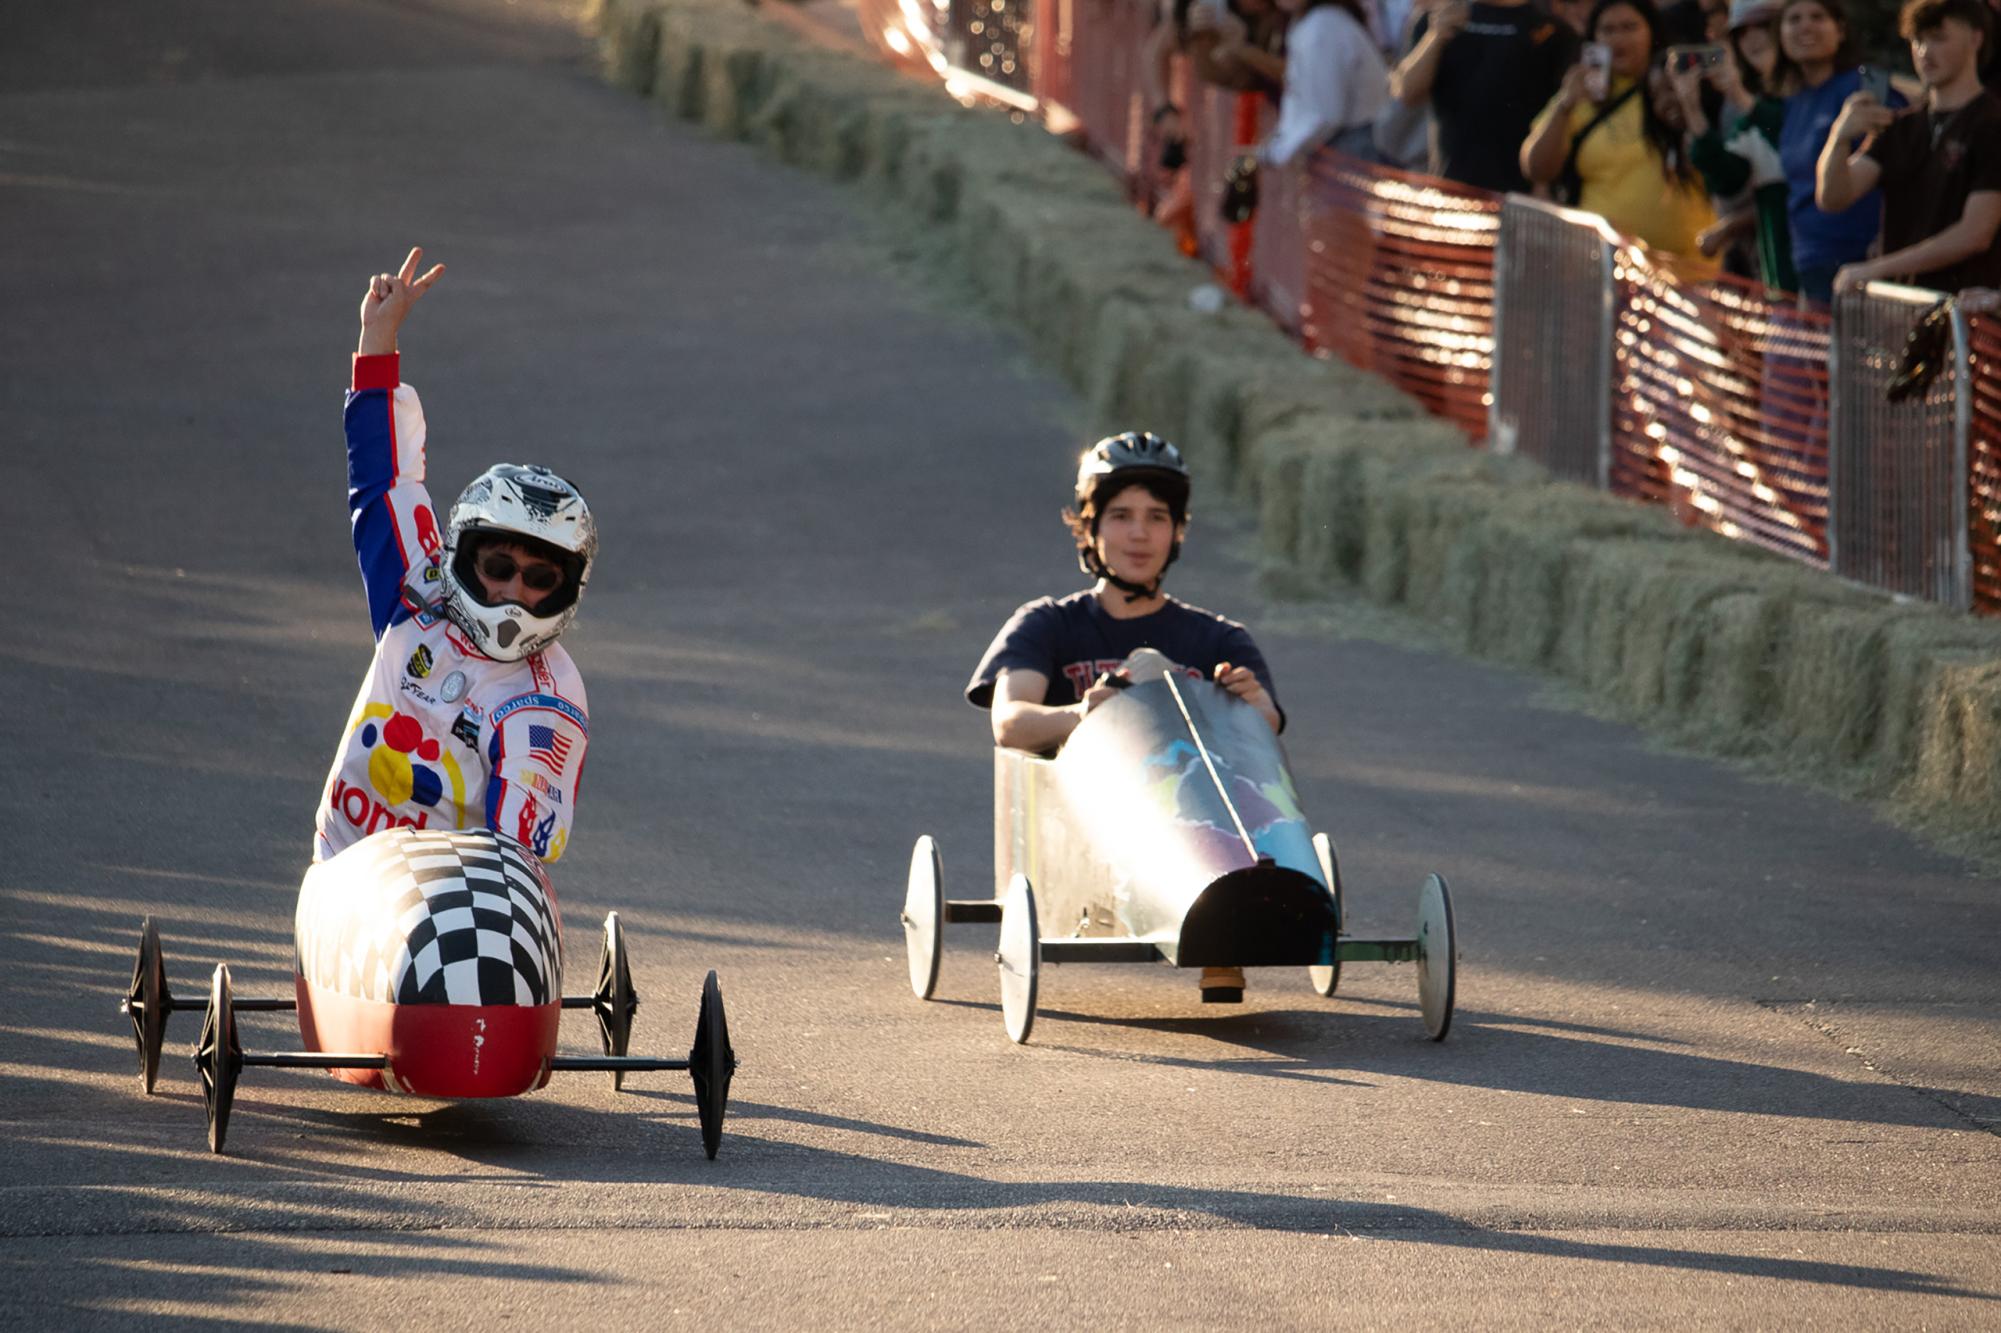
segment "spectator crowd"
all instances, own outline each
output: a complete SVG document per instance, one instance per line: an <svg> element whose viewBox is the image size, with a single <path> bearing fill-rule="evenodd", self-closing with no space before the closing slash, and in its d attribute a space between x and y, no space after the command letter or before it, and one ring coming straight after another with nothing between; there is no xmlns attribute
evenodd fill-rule
<svg viewBox="0 0 2001 1333"><path fill-rule="evenodd" d="M1814 305L1870 280L1887 279L1948 292L2001 286L2001 65L2001 0L1904 0L1897 19L1910 62L1864 61L1845 0L1516 0L1163 0L1143 66L1159 166L1182 187L1168 192L1169 208L1189 209L1184 111L1172 99L1177 63L1186 86L1210 85L1270 100L1277 115L1256 156L1264 171L1288 167L1323 147L1491 191L1526 192L1596 214L1695 277L1727 271Z"/></svg>

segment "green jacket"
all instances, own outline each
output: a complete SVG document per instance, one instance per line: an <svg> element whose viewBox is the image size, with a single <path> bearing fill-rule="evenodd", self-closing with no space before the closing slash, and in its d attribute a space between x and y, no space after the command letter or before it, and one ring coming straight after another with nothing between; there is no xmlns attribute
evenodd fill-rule
<svg viewBox="0 0 2001 1333"><path fill-rule="evenodd" d="M1799 288L1791 256L1791 242L1787 210L1788 186L1782 177L1757 186L1752 196L1756 213L1756 239L1761 279L1769 289L1791 293ZM1690 144L1690 158L1712 195L1726 198L1740 193L1752 182L1753 163L1726 146L1724 129L1715 124ZM1782 99L1764 95L1728 131L1731 140L1746 132L1755 132L1765 140L1776 158L1785 109Z"/></svg>

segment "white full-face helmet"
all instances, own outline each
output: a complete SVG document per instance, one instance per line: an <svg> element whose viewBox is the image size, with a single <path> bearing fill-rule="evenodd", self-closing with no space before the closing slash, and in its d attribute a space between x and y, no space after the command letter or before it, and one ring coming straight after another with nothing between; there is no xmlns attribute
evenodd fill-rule
<svg viewBox="0 0 2001 1333"><path fill-rule="evenodd" d="M592 568L598 544L594 521L583 498L571 484L545 467L498 463L473 481L451 507L446 527L443 558L444 614L488 657L502 661L522 660L553 643L574 619ZM483 547L497 542L516 543L558 564L563 580L532 611L516 602L489 603L474 566Z"/></svg>

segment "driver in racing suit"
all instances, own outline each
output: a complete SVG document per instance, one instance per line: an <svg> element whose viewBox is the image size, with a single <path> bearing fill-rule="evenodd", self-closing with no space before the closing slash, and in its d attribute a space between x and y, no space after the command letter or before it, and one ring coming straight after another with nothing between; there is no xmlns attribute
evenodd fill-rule
<svg viewBox="0 0 2001 1333"><path fill-rule="evenodd" d="M377 647L332 764L318 813L314 861L323 861L370 834L394 826L449 830L487 827L550 862L561 856L569 837L588 740L586 697L579 674L557 638L572 621L591 570L598 540L589 510L573 486L545 468L500 464L475 479L452 507L441 537L425 482L425 421L415 388L401 382L396 334L412 306L442 276L442 264L418 276L422 250L412 249L398 273L374 276L361 306L361 333L345 407L349 511Z"/></svg>

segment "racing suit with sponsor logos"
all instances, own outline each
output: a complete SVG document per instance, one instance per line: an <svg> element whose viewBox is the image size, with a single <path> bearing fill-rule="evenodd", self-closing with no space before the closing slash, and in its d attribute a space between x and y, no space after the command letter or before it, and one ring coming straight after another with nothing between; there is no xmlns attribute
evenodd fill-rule
<svg viewBox="0 0 2001 1333"><path fill-rule="evenodd" d="M398 356L356 356L345 411L352 530L377 644L329 775L318 816L314 859L324 860L371 833L396 825L433 829L489 828L553 862L568 844L588 738L586 699L581 678L559 643L518 662L500 662L484 656L439 612L442 548L439 529L425 485L424 417L415 389L401 383Z"/></svg>

